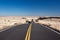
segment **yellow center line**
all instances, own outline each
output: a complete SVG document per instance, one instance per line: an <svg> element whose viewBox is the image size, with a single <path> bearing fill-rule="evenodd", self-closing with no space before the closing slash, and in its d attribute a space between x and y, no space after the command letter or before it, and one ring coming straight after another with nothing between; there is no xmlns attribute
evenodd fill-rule
<svg viewBox="0 0 60 40"><path fill-rule="evenodd" d="M32 22L29 26L29 27L26 34L25 40L30 40L30 36L31 32Z"/></svg>

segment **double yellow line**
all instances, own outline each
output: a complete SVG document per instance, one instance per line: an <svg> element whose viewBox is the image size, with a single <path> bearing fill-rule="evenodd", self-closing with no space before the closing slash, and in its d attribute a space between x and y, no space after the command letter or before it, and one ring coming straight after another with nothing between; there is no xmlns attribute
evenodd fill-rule
<svg viewBox="0 0 60 40"><path fill-rule="evenodd" d="M30 40L31 29L32 27L32 22L29 26L29 27L26 34L25 40Z"/></svg>

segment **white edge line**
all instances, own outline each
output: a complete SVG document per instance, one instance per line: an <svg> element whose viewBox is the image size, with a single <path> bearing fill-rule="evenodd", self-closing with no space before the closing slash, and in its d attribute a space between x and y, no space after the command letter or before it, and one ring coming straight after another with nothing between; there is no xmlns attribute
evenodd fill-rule
<svg viewBox="0 0 60 40"><path fill-rule="evenodd" d="M0 32L1 32L5 31L13 27L8 26L10 27L0 30Z"/></svg>
<svg viewBox="0 0 60 40"><path fill-rule="evenodd" d="M12 25L14 26L8 26L7 28L0 30L0 32L6 31L7 30L17 25Z"/></svg>
<svg viewBox="0 0 60 40"><path fill-rule="evenodd" d="M49 29L50 30L60 35L60 33L46 26L42 25L40 26L42 26Z"/></svg>

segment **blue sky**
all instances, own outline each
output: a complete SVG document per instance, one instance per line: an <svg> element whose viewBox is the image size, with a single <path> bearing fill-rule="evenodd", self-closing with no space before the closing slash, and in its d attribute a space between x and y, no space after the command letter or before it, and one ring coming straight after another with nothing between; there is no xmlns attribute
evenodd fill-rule
<svg viewBox="0 0 60 40"><path fill-rule="evenodd" d="M58 0L0 0L0 16L60 16L60 1Z"/></svg>

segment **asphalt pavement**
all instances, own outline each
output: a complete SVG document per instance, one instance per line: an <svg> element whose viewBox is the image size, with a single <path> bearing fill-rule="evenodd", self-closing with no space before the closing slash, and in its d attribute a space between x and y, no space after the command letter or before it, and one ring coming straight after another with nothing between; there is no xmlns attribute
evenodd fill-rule
<svg viewBox="0 0 60 40"><path fill-rule="evenodd" d="M31 30L31 33L29 31L28 32L30 34L30 40L60 40L60 35L54 32L54 31L51 31L50 29L47 28L42 26L41 25L33 22L32 22L32 25L30 26L31 28L30 29ZM25 40L26 34L30 24L23 24L23 25L18 25L18 26L13 27L7 30L5 30L6 31L0 32L0 40ZM32 26L32 27L31 27Z"/></svg>
<svg viewBox="0 0 60 40"><path fill-rule="evenodd" d="M32 25L31 38L31 40L60 40L60 35L56 33L55 32L50 30L50 29L47 28L42 26L42 25L34 23Z"/></svg>
<svg viewBox="0 0 60 40"><path fill-rule="evenodd" d="M11 28L5 31L1 32L0 33L0 40L25 40L26 33L29 26L29 24L22 24L24 25L19 25Z"/></svg>

